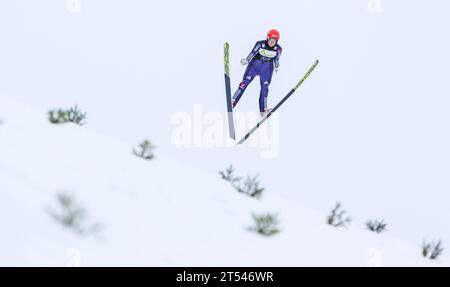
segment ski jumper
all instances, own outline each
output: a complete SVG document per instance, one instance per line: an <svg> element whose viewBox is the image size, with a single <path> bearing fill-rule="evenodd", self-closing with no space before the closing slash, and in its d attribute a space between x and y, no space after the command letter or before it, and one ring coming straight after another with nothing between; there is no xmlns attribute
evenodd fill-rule
<svg viewBox="0 0 450 287"><path fill-rule="evenodd" d="M269 46L266 40L257 41L251 53L247 56L248 65L244 74L243 79L235 93L233 98L237 103L243 94L248 85L253 80L255 76L259 76L261 88L260 92L259 103L260 112L263 112L267 107L268 88L272 78L274 67L279 68L279 60L281 55L282 49L277 43L272 47Z"/></svg>

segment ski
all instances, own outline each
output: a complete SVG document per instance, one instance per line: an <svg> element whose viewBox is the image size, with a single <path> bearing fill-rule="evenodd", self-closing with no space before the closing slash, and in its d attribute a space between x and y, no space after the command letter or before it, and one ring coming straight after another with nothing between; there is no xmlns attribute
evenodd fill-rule
<svg viewBox="0 0 450 287"><path fill-rule="evenodd" d="M290 91L270 112L258 122L256 126L251 129L237 144L241 144L250 137L251 134L258 129L261 124L265 122L271 115L274 112L295 92L299 87L309 76L313 71L315 69L319 62L317 59L307 72L302 78Z"/></svg>
<svg viewBox="0 0 450 287"><path fill-rule="evenodd" d="M224 45L224 67L225 83L226 97L227 111L228 121L229 131L229 135L234 141L235 137L235 132L233 114L233 109L231 101L231 93L230 82L229 61L229 44L226 42Z"/></svg>

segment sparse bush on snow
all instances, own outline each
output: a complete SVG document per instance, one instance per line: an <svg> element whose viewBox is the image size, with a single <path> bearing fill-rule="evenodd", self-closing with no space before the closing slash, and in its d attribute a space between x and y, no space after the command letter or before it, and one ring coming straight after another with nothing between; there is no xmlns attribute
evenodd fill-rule
<svg viewBox="0 0 450 287"><path fill-rule="evenodd" d="M224 171L219 171L219 173L223 179L229 181L232 185L238 192L243 193L252 197L256 198L260 198L265 188L261 187L259 182L258 175L252 176L247 175L245 179L234 174L234 169L232 165Z"/></svg>
<svg viewBox="0 0 450 287"><path fill-rule="evenodd" d="M241 177L236 176L234 173L235 170L231 164L229 167L224 170L226 171L219 171L219 173L223 179L232 183L236 182L237 181L241 180Z"/></svg>
<svg viewBox="0 0 450 287"><path fill-rule="evenodd" d="M278 214L274 214L268 213L266 214L258 215L252 214L252 216L254 220L254 226L250 227L249 226L249 230L265 236L270 236L279 233L280 231L278 227L279 225Z"/></svg>
<svg viewBox="0 0 450 287"><path fill-rule="evenodd" d="M327 224L328 224L335 227L347 227L347 225L351 222L351 218L350 217L346 215L346 211L342 209L341 203L337 203L335 207L332 210L330 214L327 218Z"/></svg>
<svg viewBox="0 0 450 287"><path fill-rule="evenodd" d="M61 110L50 110L48 113L48 118L51 123L55 124L64 123L68 122L67 117L67 115L65 111L60 109Z"/></svg>
<svg viewBox="0 0 450 287"><path fill-rule="evenodd" d="M50 110L48 113L48 118L51 123L56 124L66 123L71 122L75 123L79 125L84 125L86 122L87 117L87 113L82 113L78 108L76 104L75 106L70 108L67 110L62 109L54 110Z"/></svg>
<svg viewBox="0 0 450 287"><path fill-rule="evenodd" d="M436 242L434 241L427 243L425 240L422 246L422 255L426 258L428 258L432 260L436 260L443 252L444 250L442 244L442 243L440 240Z"/></svg>
<svg viewBox="0 0 450 287"><path fill-rule="evenodd" d="M373 220L369 220L366 222L366 226L369 230L374 232L379 233L386 231L387 229L386 230L387 223L384 222L384 220L379 220L375 219Z"/></svg>
<svg viewBox="0 0 450 287"><path fill-rule="evenodd" d="M60 207L60 211L56 212L50 209L48 211L51 216L57 221L65 227L71 230L80 235L86 235L100 232L103 228L103 225L99 223L89 223L88 216L86 209L76 203L74 199L70 194L64 193L58 193L57 196L57 201Z"/></svg>
<svg viewBox="0 0 450 287"><path fill-rule="evenodd" d="M138 149L133 149L133 154L137 156L138 157L148 160L152 160L154 157L153 148L154 150L155 146L151 144L152 143L148 140L143 140L145 141L140 144Z"/></svg>
<svg viewBox="0 0 450 287"><path fill-rule="evenodd" d="M237 191L248 195L252 197L259 198L262 196L262 192L264 191L264 188L259 186L259 184L258 175L256 175L252 177L248 176L243 180L238 181L233 184Z"/></svg>

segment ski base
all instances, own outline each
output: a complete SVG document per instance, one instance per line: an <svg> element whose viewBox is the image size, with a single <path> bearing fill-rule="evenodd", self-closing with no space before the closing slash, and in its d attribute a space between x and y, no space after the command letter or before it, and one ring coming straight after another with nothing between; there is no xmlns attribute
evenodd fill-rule
<svg viewBox="0 0 450 287"><path fill-rule="evenodd" d="M233 109L231 99L230 77L229 68L229 44L226 42L224 45L224 60L225 80L226 98L227 112L229 131L229 135L234 141L235 139L235 132L233 114Z"/></svg>

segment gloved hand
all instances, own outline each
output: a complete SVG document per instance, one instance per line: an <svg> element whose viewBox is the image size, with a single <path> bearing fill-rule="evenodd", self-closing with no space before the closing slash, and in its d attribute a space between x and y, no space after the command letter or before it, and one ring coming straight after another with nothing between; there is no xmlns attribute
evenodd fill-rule
<svg viewBox="0 0 450 287"><path fill-rule="evenodd" d="M274 72L277 73L278 73L278 67L274 67Z"/></svg>
<svg viewBox="0 0 450 287"><path fill-rule="evenodd" d="M248 64L248 60L245 58L243 59L241 59L241 64L243 65L247 65Z"/></svg>

